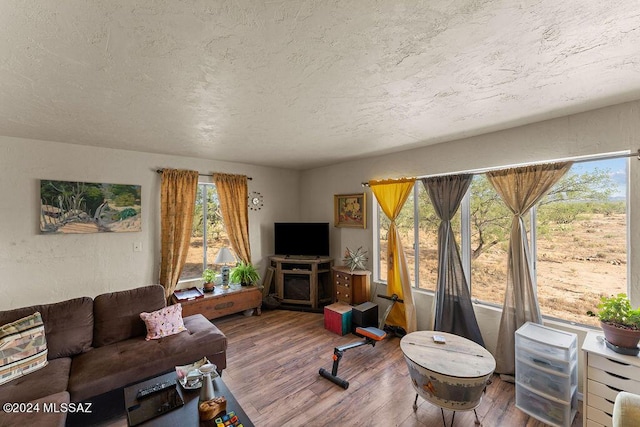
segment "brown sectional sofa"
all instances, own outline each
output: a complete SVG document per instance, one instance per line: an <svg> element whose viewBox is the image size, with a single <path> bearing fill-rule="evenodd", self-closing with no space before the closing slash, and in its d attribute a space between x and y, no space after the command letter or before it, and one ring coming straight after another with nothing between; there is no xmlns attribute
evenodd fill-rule
<svg viewBox="0 0 640 427"><path fill-rule="evenodd" d="M103 294L93 299L85 297L54 303L21 308L0 312L0 326L40 311L44 323L48 352L48 364L44 368L0 386L0 403L11 402L88 402L98 396L119 391L126 386L171 370L176 366L191 363L205 356L218 367L220 373L226 366L226 337L218 328L200 314L184 317L184 323L187 331L156 340L145 341L146 327L138 315L142 312L150 312L166 307L164 288L158 284L130 290ZM0 411L0 426L34 424L22 414L6 414ZM57 421L51 419L50 413L45 425L64 425L66 417L62 413Z"/></svg>

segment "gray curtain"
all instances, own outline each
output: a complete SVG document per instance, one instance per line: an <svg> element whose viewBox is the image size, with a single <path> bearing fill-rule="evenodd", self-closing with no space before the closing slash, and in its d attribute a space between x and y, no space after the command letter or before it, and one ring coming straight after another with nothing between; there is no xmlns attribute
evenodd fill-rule
<svg viewBox="0 0 640 427"><path fill-rule="evenodd" d="M446 176L421 179L428 193L436 213L441 220L438 232L438 269L435 306L434 330L451 333L465 337L483 346L484 342L474 312L470 296L468 284L462 268L462 264L459 251L451 225L451 221L458 209L462 199L470 186L473 176L469 174Z"/></svg>
<svg viewBox="0 0 640 427"><path fill-rule="evenodd" d="M531 266L531 259L525 225L523 217L551 188L570 168L573 163L566 162L562 163L537 165L497 171L486 173L490 182L514 215L512 221L508 254L508 267L505 297L499 330L496 354L496 372L512 376L515 372L515 331L526 322L542 323L537 297L537 292Z"/></svg>

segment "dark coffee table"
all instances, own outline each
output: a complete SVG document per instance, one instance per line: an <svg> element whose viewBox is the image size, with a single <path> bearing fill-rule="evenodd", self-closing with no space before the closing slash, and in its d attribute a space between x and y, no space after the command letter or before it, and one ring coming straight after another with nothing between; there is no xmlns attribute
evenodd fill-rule
<svg viewBox="0 0 640 427"><path fill-rule="evenodd" d="M138 425L147 427L148 426L160 427L163 426L171 427L178 426L199 426L204 427L215 426L214 420L204 421L199 421L198 405L198 401L200 393L200 389L190 390L185 390L180 384L176 384L176 388L184 402L184 406L178 408ZM226 413L233 411L245 427L253 427L252 423L240 405L220 377L216 377L213 381L216 396L224 396L227 401ZM138 389L169 380L176 380L177 376L175 372L174 371L128 387L124 388L124 396L126 408L132 407L138 403L136 396Z"/></svg>

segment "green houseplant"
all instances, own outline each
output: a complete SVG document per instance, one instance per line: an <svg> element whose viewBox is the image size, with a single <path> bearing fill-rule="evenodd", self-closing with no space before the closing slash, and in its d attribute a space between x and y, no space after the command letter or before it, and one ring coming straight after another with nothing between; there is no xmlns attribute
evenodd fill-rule
<svg viewBox="0 0 640 427"><path fill-rule="evenodd" d="M587 311L587 314L598 317L600 321L606 341L613 346L609 346L612 350L617 351L616 347L621 348L620 352L629 353L629 349L632 353L637 353L637 346L640 339L640 308L633 309L629 300L626 294L622 293L613 296L602 296L598 305L598 312Z"/></svg>
<svg viewBox="0 0 640 427"><path fill-rule="evenodd" d="M210 269L205 269L202 274L202 278L204 282L204 290L205 292L209 292L213 291L214 287L214 282L216 273L214 270Z"/></svg>
<svg viewBox="0 0 640 427"><path fill-rule="evenodd" d="M260 276L254 266L250 263L240 262L237 266L232 269L230 275L230 281L234 283L239 283L244 286L248 286L257 282L260 280Z"/></svg>

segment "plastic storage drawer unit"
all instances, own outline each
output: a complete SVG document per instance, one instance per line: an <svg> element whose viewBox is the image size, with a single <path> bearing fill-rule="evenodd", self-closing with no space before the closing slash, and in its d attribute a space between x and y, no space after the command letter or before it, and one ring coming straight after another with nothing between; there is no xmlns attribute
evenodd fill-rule
<svg viewBox="0 0 640 427"><path fill-rule="evenodd" d="M537 324L528 322L516 331L515 339L516 373L516 407L531 416L550 425L558 427L566 427L571 425L577 411L577 335Z"/></svg>

